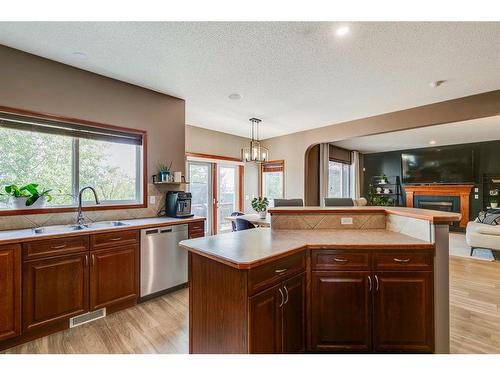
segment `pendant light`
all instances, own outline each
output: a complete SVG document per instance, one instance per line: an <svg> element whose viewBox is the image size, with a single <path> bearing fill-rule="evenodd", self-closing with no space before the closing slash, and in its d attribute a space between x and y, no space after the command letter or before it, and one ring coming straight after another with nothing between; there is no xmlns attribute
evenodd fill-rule
<svg viewBox="0 0 500 375"><path fill-rule="evenodd" d="M250 146L242 148L241 153L241 158L243 162L257 162L255 163L265 162L269 161L269 150L265 147L260 144L259 135L259 124L262 120L255 118L250 119L252 130Z"/></svg>

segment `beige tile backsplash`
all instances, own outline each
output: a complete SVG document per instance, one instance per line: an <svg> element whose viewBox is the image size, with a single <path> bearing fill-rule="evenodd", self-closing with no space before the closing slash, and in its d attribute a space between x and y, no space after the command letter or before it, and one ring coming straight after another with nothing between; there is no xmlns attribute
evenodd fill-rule
<svg viewBox="0 0 500 375"><path fill-rule="evenodd" d="M91 222L115 220L122 220L156 216L157 212L164 204L166 190L164 188L158 189L158 187L152 184L148 184L148 208L132 209L109 210L97 211L85 211L84 215L87 222ZM76 218L76 211L73 212L26 215L0 216L0 230L7 230L39 227L44 226L71 224L75 222ZM149 196L156 196L156 204L153 205L149 204Z"/></svg>
<svg viewBox="0 0 500 375"><path fill-rule="evenodd" d="M295 214L287 214L271 215L271 224L273 229L385 229L386 224L384 212L379 214ZM345 217L352 218L353 222L352 224L346 225L341 224L341 218Z"/></svg>

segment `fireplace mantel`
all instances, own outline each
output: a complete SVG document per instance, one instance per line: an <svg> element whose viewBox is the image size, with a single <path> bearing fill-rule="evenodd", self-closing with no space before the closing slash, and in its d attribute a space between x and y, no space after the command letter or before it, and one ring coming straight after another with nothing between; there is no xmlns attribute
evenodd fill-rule
<svg viewBox="0 0 500 375"><path fill-rule="evenodd" d="M414 207L414 197L423 195L428 196L456 196L460 197L460 207L461 219L459 225L464 229L469 219L469 209L470 193L473 187L474 186L471 184L451 185L437 184L430 185L404 185L403 187L406 193L406 207Z"/></svg>

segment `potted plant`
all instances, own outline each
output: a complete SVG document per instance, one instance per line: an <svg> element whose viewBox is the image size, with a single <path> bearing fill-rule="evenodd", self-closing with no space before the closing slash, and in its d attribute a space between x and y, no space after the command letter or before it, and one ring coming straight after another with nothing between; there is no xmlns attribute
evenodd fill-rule
<svg viewBox="0 0 500 375"><path fill-rule="evenodd" d="M168 182L170 178L170 170L172 166L172 162L170 162L167 167L167 164L159 163L157 167L158 169L158 181L161 182Z"/></svg>
<svg viewBox="0 0 500 375"><path fill-rule="evenodd" d="M38 184L30 183L20 188L16 185L9 185L4 188L6 195L10 196L12 200L14 207L19 209L25 207L39 208L44 206L46 202L50 202L53 198L50 194L52 189L45 190L43 191L39 191Z"/></svg>
<svg viewBox="0 0 500 375"><path fill-rule="evenodd" d="M265 219L266 217L266 213L269 202L267 198L265 197L257 197L252 200L251 204L253 209L258 213L261 219Z"/></svg>
<svg viewBox="0 0 500 375"><path fill-rule="evenodd" d="M490 202L491 208L497 208L498 206L498 198L496 197L494 197L490 199Z"/></svg>

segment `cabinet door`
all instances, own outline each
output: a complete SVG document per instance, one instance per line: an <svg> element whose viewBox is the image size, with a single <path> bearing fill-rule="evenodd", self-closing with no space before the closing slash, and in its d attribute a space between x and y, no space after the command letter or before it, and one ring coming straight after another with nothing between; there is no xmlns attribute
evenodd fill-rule
<svg viewBox="0 0 500 375"><path fill-rule="evenodd" d="M77 254L60 257L23 262L23 328L27 330L49 323L57 322L88 311L88 254Z"/></svg>
<svg viewBox="0 0 500 375"><path fill-rule="evenodd" d="M12 337L19 335L21 330L21 265L21 249L19 245L7 245L5 246L0 246L0 341Z"/></svg>
<svg viewBox="0 0 500 375"><path fill-rule="evenodd" d="M132 299L137 298L138 284L138 245L128 245L108 249L91 252L90 291L90 310L93 310L109 306Z"/></svg>
<svg viewBox="0 0 500 375"><path fill-rule="evenodd" d="M433 301L432 272L377 272L375 285L374 322L374 343L376 351L388 351L395 352L399 351L412 352L433 352L434 328L433 318L434 312Z"/></svg>
<svg viewBox="0 0 500 375"><path fill-rule="evenodd" d="M306 287L305 274L303 273L283 282L283 286L282 290L285 296L284 303L282 307L282 351L285 353L299 353L304 351L305 347L305 293Z"/></svg>
<svg viewBox="0 0 500 375"><path fill-rule="evenodd" d="M284 295L280 284L267 289L249 299L249 320L248 324L249 344L249 353L280 353L282 350L282 315L281 307L284 302Z"/></svg>
<svg viewBox="0 0 500 375"><path fill-rule="evenodd" d="M351 352L358 351L362 352L371 351L372 346L371 342L372 286L370 282L371 272L337 271L339 272L312 272L311 317L311 342L313 351L347 351Z"/></svg>

